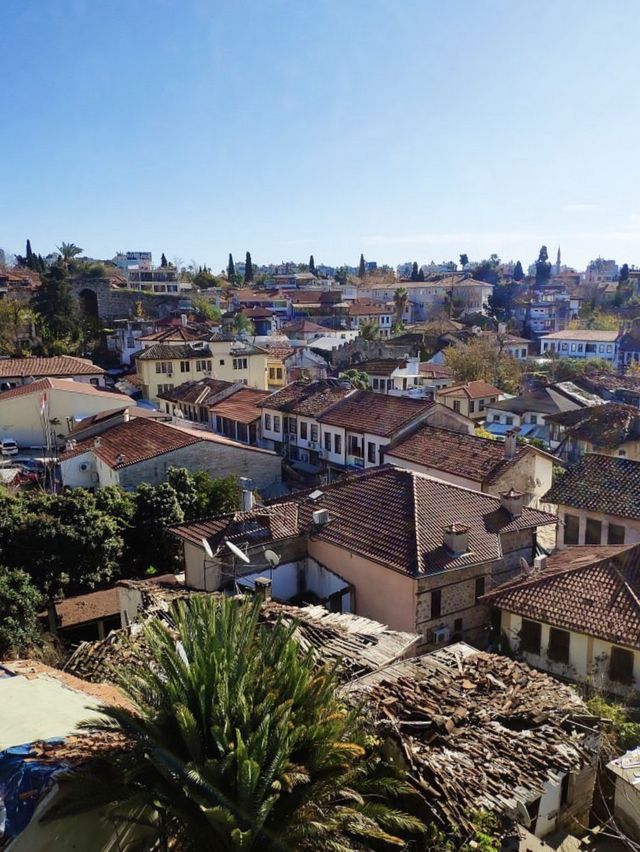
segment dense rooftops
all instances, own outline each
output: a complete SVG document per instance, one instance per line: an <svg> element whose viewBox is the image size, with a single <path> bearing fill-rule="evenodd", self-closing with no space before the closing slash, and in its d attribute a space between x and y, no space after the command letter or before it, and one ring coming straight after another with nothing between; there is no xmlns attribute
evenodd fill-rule
<svg viewBox="0 0 640 852"><path fill-rule="evenodd" d="M23 377L54 377L80 375L99 375L105 372L102 368L94 364L90 360L65 355L52 357L0 358L0 378Z"/></svg>
<svg viewBox="0 0 640 852"><path fill-rule="evenodd" d="M565 427L566 433L574 439L588 442L598 447L613 449L628 441L640 439L640 410L636 407L620 403L608 402L599 405L556 414L547 418L547 422L552 423Z"/></svg>
<svg viewBox="0 0 640 852"><path fill-rule="evenodd" d="M280 390L265 398L261 403L262 407L296 415L311 417L318 415L353 392L353 388L344 386L334 380L322 380L311 383L301 380L289 384Z"/></svg>
<svg viewBox="0 0 640 852"><path fill-rule="evenodd" d="M325 425L341 427L349 431L372 434L385 437L389 437L421 416L436 404L431 400L419 399L379 394L369 391L356 391L317 417L318 421Z"/></svg>

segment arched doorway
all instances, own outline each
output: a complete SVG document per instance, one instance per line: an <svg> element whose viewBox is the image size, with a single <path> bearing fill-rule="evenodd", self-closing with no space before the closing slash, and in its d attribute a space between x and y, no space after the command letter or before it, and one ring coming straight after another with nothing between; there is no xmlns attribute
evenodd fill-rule
<svg viewBox="0 0 640 852"><path fill-rule="evenodd" d="M99 318L98 305L98 298L96 292L90 288L86 288L81 290L78 297L80 311L83 315L93 317L97 319Z"/></svg>

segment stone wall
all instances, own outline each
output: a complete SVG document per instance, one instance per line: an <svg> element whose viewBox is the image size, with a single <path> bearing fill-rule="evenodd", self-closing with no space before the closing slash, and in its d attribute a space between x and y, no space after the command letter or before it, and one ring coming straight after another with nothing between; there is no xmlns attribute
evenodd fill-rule
<svg viewBox="0 0 640 852"><path fill-rule="evenodd" d="M135 308L138 301L142 303L145 316L153 318L160 318L178 307L178 300L189 297L183 295L163 294L154 294L112 287L108 279L100 279L86 278L72 282L72 291L81 308L81 293L91 292L95 294L98 318L105 321L121 318L133 318Z"/></svg>
<svg viewBox="0 0 640 852"><path fill-rule="evenodd" d="M414 357L420 354L420 347L417 343L409 346L405 340L400 344L395 344L390 340L378 340L370 341L359 337L354 340L346 342L339 347L328 352L324 351L322 353L327 359L332 367L339 371L343 371L362 362L375 358L401 358L407 355ZM308 344L313 350L313 340Z"/></svg>

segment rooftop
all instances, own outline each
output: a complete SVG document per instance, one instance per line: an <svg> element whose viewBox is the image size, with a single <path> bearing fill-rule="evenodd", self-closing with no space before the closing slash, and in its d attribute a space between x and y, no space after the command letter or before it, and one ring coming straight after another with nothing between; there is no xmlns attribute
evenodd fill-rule
<svg viewBox="0 0 640 852"><path fill-rule="evenodd" d="M572 507L636 520L640 520L640 463L622 458L596 454L586 454L555 481L552 487L542 498L543 502Z"/></svg>
<svg viewBox="0 0 640 852"><path fill-rule="evenodd" d="M484 381L473 381L463 384L453 385L445 389L438 391L438 396L445 396L448 398L454 398L458 397L470 399L486 398L492 396L500 396L502 392L494 386Z"/></svg>
<svg viewBox="0 0 640 852"><path fill-rule="evenodd" d="M32 356L24 358L0 358L0 378L54 377L80 375L87 375L96 376L104 374L104 370L87 359L63 355L65 356L45 357L45 358Z"/></svg>
<svg viewBox="0 0 640 852"><path fill-rule="evenodd" d="M180 342L187 343L204 339L203 332L190 328L179 325L144 335L139 338L140 342L157 344L155 343Z"/></svg>
<svg viewBox="0 0 640 852"><path fill-rule="evenodd" d="M341 427L349 431L374 434L380 436L389 437L428 411L435 403L431 400L419 399L375 393L371 391L359 390L343 399L331 408L318 416L318 421L326 425Z"/></svg>
<svg viewBox="0 0 640 852"><path fill-rule="evenodd" d="M66 629L90 622L119 615L120 610L118 593L117 588L113 588L67 598L55 604L56 613L58 618L58 626L62 629ZM43 612L40 617L46 617L47 613Z"/></svg>
<svg viewBox="0 0 640 852"><path fill-rule="evenodd" d="M233 383L226 381L205 377L204 379L189 381L176 386L169 391L159 393L158 398L172 402L206 406L221 393L227 391L233 387Z"/></svg>
<svg viewBox="0 0 640 852"><path fill-rule="evenodd" d="M542 336L541 340L562 340L592 342L604 342L611 343L615 342L619 335L619 331L567 329L567 330L550 333Z"/></svg>
<svg viewBox="0 0 640 852"><path fill-rule="evenodd" d="M187 343L183 344L160 343L156 343L144 349L135 354L136 360L148 361L161 360L185 360L195 358L211 357L211 349L206 345L197 347Z"/></svg>
<svg viewBox="0 0 640 852"><path fill-rule="evenodd" d="M262 407L296 415L311 417L317 416L353 392L353 388L343 386L335 380L322 380L311 382L300 380L291 383L267 397L261 403Z"/></svg>
<svg viewBox="0 0 640 852"><path fill-rule="evenodd" d="M483 598L495 606L529 619L592 636L614 643L640 649L640 545L622 545L618 546L578 546L561 550L549 557L543 569L527 573L504 584Z"/></svg>
<svg viewBox="0 0 640 852"><path fill-rule="evenodd" d="M448 473L460 476L482 483L490 483L494 481L508 469L536 450L521 444L512 458L506 458L504 443L423 424L409 436L401 439L385 452L385 458L393 463L394 457Z"/></svg>
<svg viewBox="0 0 640 852"><path fill-rule="evenodd" d="M597 447L613 449L628 441L640 439L640 410L636 407L620 403L607 402L600 405L559 413L548 417L547 422L565 427L567 435L577 440L588 442Z"/></svg>
<svg viewBox="0 0 640 852"><path fill-rule="evenodd" d="M477 651L462 642L423 656L403 660L364 677L345 689L351 701L362 705L383 736L394 736L408 766L408 775L439 825L469 830L475 812L496 812L515 817L525 806L539 798L554 775L578 770L595 761L598 740L584 724L587 709L571 688L546 675L505 657ZM574 725L571 718L578 717L583 724Z"/></svg>
<svg viewBox="0 0 640 852"><path fill-rule="evenodd" d="M262 410L258 405L265 397L269 396L269 392L250 388L242 388L209 407L211 413L242 423L249 424L260 418Z"/></svg>
<svg viewBox="0 0 640 852"><path fill-rule="evenodd" d="M132 401L127 395L118 392L95 387L88 383L69 379L45 378L27 384L16 387L0 393L0 403L15 398L33 394L40 394L50 390L78 393L87 396L96 396L126 405Z"/></svg>
<svg viewBox="0 0 640 852"><path fill-rule="evenodd" d="M239 444L224 437L201 429L193 429L144 418L136 418L108 428L95 438L91 437L78 443L73 449L68 449L60 456L60 460L64 461L87 452L92 452L110 468L116 470L201 442L208 442L238 447L248 452L268 453L269 451L243 444Z"/></svg>
<svg viewBox="0 0 640 852"><path fill-rule="evenodd" d="M372 359L353 365L353 369L369 374L377 376L391 376L397 369L401 369L405 367L407 362L405 358L382 358L378 359Z"/></svg>

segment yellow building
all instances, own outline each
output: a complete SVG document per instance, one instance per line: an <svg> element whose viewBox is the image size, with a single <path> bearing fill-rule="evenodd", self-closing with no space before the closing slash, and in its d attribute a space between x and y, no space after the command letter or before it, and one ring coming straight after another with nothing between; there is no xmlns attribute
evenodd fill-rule
<svg viewBox="0 0 640 852"><path fill-rule="evenodd" d="M172 390L176 386L192 380L199 380L207 377L232 382L244 382L247 386L260 389L268 389L268 356L266 352L252 345L233 339L220 339L203 343L176 345L156 344L145 349L136 356L136 371L143 385L143 397L157 403L158 394Z"/></svg>

